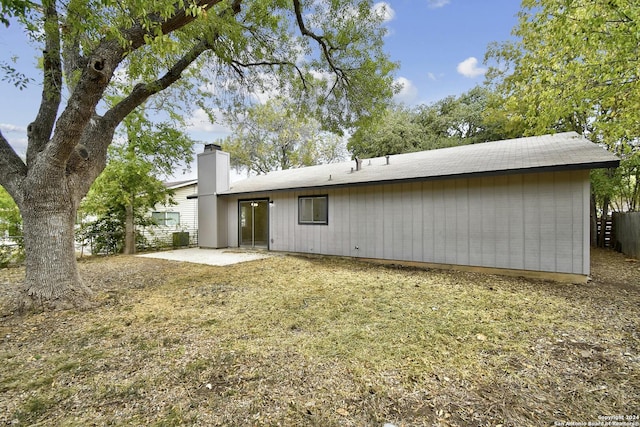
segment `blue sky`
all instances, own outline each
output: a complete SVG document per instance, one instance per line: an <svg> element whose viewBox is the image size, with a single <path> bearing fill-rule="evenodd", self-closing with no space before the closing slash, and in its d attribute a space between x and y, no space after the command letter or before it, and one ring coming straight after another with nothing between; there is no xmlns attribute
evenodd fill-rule
<svg viewBox="0 0 640 427"><path fill-rule="evenodd" d="M482 62L488 44L494 41L505 41L511 38L511 30L516 25L520 2L516 0L389 0L376 3L377 7L385 6L388 32L385 42L385 48L393 61L401 62L395 78L403 85L403 90L397 95L396 100L411 106L431 103L450 95L458 95L483 82L485 67ZM0 80L0 129L19 154L24 154L26 145L26 126L36 117L41 90L39 84L41 78L35 74L36 81L24 90L19 90L9 83ZM26 72L33 68L33 54L26 45L17 24L7 28L0 26L0 60L6 62L13 56L20 56L16 68ZM224 126L207 124L203 117L193 117L189 131L194 139L204 142L210 142L226 135Z"/></svg>
<svg viewBox="0 0 640 427"><path fill-rule="evenodd" d="M450 95L457 95L467 91L484 80L484 68L483 61L487 46L494 41L505 41L511 38L511 30L516 25L520 2L516 0L400 0L384 2L390 7L392 18L386 23L389 33L385 41L386 48L392 59L401 62L397 77L406 83L404 91L399 94L398 99L410 105L433 102Z"/></svg>

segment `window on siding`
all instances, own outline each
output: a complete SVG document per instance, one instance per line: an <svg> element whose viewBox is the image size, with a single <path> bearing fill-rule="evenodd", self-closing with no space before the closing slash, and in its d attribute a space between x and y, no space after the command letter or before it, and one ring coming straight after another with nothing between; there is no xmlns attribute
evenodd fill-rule
<svg viewBox="0 0 640 427"><path fill-rule="evenodd" d="M328 196L325 195L321 196L309 196L299 197L299 224L317 224L324 225L328 224Z"/></svg>
<svg viewBox="0 0 640 427"><path fill-rule="evenodd" d="M152 217L156 224L160 226L176 226L180 225L180 212L152 212Z"/></svg>

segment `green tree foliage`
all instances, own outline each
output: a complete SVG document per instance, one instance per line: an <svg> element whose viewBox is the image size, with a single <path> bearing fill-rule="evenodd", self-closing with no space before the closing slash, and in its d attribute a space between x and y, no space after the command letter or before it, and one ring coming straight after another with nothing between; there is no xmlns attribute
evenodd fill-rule
<svg viewBox="0 0 640 427"><path fill-rule="evenodd" d="M0 60L0 69L2 72L0 79L7 82L11 83L15 86L20 89L24 89L33 81L26 76L22 73L18 72L16 68L9 63Z"/></svg>
<svg viewBox="0 0 640 427"><path fill-rule="evenodd" d="M299 113L299 108L283 98L275 98L263 104L257 104L248 109L245 114L231 118L233 133L222 142L223 148L231 154L232 165L239 171L245 170L251 173L264 174L271 171L332 162L343 158L342 142L338 135L322 130L319 121Z"/></svg>
<svg viewBox="0 0 640 427"><path fill-rule="evenodd" d="M22 237L22 219L18 208L14 201L4 188L0 186L0 268L7 267L11 262L20 261L23 257L23 253L24 247Z"/></svg>
<svg viewBox="0 0 640 427"><path fill-rule="evenodd" d="M96 216L95 220L84 225L81 234L85 239L98 240L101 249L109 251L123 250L127 253L134 253L136 246L136 227L151 225L149 210L159 203L172 203L172 191L166 188L162 181L174 172L174 165L181 163L187 165L193 160L193 141L187 136L165 123L155 125L146 118L142 112L136 111L125 119L124 128L124 142L112 144L109 149L109 164L95 182L81 206L81 211L85 214Z"/></svg>
<svg viewBox="0 0 640 427"><path fill-rule="evenodd" d="M22 221L19 209L12 198L2 186L0 186L0 238L6 236L22 236Z"/></svg>
<svg viewBox="0 0 640 427"><path fill-rule="evenodd" d="M592 139L614 147L636 139L640 133L640 122L637 115L640 105L640 69L637 65L638 59L640 7L634 2L625 1L557 0L523 0L518 24L513 32L519 41L491 45L485 59L495 62L486 76L503 98L499 106L514 127L529 135L542 134L557 130L575 130L583 133L588 132Z"/></svg>
<svg viewBox="0 0 640 427"><path fill-rule="evenodd" d="M30 8L36 5L28 0L3 0L0 3L0 23L5 25L7 28L10 24L10 18L15 17L25 16L27 12Z"/></svg>
<svg viewBox="0 0 640 427"><path fill-rule="evenodd" d="M425 132L418 122L416 111L403 106L396 106L390 108L379 116L376 120L372 120L359 127L349 139L347 147L354 157L359 158L375 157L406 152L418 151L425 138Z"/></svg>
<svg viewBox="0 0 640 427"><path fill-rule="evenodd" d="M610 193L612 196L611 204L616 211L636 211L640 210L640 150L637 150L624 156L624 159L616 170L613 181L614 187Z"/></svg>
<svg viewBox="0 0 640 427"><path fill-rule="evenodd" d="M78 241L82 243L85 247L89 247L92 254L108 254L123 253L125 246L125 221L124 212L112 210L105 210L100 216L93 220L82 224L76 232ZM143 220L143 218L135 218L138 220Z"/></svg>
<svg viewBox="0 0 640 427"><path fill-rule="evenodd" d="M412 109L404 106L398 106L389 109L377 120L372 120L357 129L349 140L348 149L356 157L374 157L392 154L433 149L488 141L498 139L504 136L503 129L498 121L490 122L485 118L484 112L492 95L490 91L483 87L476 87L459 96L449 96L430 105L422 105Z"/></svg>

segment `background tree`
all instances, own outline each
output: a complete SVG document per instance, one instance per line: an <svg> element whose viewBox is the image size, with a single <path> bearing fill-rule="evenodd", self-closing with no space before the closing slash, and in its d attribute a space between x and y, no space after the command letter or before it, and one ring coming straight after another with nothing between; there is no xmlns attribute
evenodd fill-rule
<svg viewBox="0 0 640 427"><path fill-rule="evenodd" d="M388 109L376 119L362 125L353 133L348 142L347 147L354 157L359 158L377 157L389 154L395 154L407 152L418 151L425 138L425 131L417 120L417 115L415 111L405 106L395 106Z"/></svg>
<svg viewBox="0 0 640 427"><path fill-rule="evenodd" d="M11 197L1 185L0 188L0 237L18 237L22 235L22 222L19 210L17 206Z"/></svg>
<svg viewBox="0 0 640 427"><path fill-rule="evenodd" d="M264 174L270 171L279 170L332 162L343 159L345 153L341 138L337 135L323 130L317 120L297 113L299 109L283 98L268 100L265 104L256 104L240 116L230 117L233 133L222 142L224 149L230 153L232 165L239 171L244 170L249 173Z"/></svg>
<svg viewBox="0 0 640 427"><path fill-rule="evenodd" d="M4 188L0 186L0 267L6 267L11 262L21 258L23 254L22 229L22 222L18 207Z"/></svg>
<svg viewBox="0 0 640 427"><path fill-rule="evenodd" d="M519 41L492 45L487 53L487 59L497 61L487 76L505 98L505 108L513 118L527 123L527 134L540 134L558 127L589 130L595 138L612 146L622 142L635 140L640 133L640 123L637 119L637 107L640 103L639 70L636 63L640 38L637 28L640 10L633 2L594 2L586 0L524 0L518 24L513 32Z"/></svg>
<svg viewBox="0 0 640 427"><path fill-rule="evenodd" d="M360 118L383 108L392 94L393 65L382 50L383 29L380 15L373 10L371 2L338 0L329 2L250 0L160 0L152 2L137 0L73 0L67 1L45 0L39 5L29 2L23 11L15 0L2 10L3 23L13 14L41 47L42 93L39 112L27 129L28 143L25 163L0 133L0 182L16 202L22 214L26 255L25 302L57 307L83 304L90 292L78 276L74 245L74 225L77 208L93 182L106 165L107 150L118 124L141 104L159 101L169 115L179 114L166 110L182 105L192 106L197 98L201 107L227 106L236 108L250 92L277 90L298 100L307 112L317 114L326 128L335 129L351 126ZM104 102L114 93L125 94L117 103ZM135 86L125 86L128 81L136 81ZM162 99L153 96L165 91ZM126 76L124 82L115 76Z"/></svg>
<svg viewBox="0 0 640 427"><path fill-rule="evenodd" d="M433 149L500 139L505 136L501 121L496 119L489 121L484 114L492 94L487 88L478 86L459 96L449 96L430 105L421 105L412 109L402 106L398 106L389 109L381 116L380 120L368 122L366 125L359 127L349 140L348 149L356 157L375 157L400 153Z"/></svg>
<svg viewBox="0 0 640 427"><path fill-rule="evenodd" d="M109 164L93 184L81 207L83 213L97 216L96 220L84 226L87 231L109 230L112 236L110 245L122 250L126 254L134 254L136 249L136 226L149 225L148 213L157 203L171 203L172 191L166 188L162 181L175 173L175 165L180 164L188 165L193 159L193 140L166 123L154 124L147 119L143 113L138 110L125 118L124 124L125 142L112 144L109 148Z"/></svg>
<svg viewBox="0 0 640 427"><path fill-rule="evenodd" d="M615 170L615 174L617 178L616 182L618 185L613 192L612 205L616 211L628 211L637 212L640 208L640 150L636 149L628 153L623 154L620 167Z"/></svg>
<svg viewBox="0 0 640 427"><path fill-rule="evenodd" d="M613 151L623 156L623 164L636 148L640 127L637 113L640 102L640 69L637 65L640 34L637 30L640 10L633 2L574 0L570 2L559 0L524 0L518 23L513 32L519 41L491 45L485 60L495 62L487 74L488 80L502 97L493 107L490 115L503 117L525 135L535 135L558 131L574 130L587 136L595 142L605 144ZM594 220L597 213L607 217L612 194L604 195L607 189L613 189L600 174L592 183L594 190Z"/></svg>

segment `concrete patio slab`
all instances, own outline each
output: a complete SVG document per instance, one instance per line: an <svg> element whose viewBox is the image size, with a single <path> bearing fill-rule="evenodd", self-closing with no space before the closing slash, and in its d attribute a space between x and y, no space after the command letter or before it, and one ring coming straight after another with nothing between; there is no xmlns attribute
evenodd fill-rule
<svg viewBox="0 0 640 427"><path fill-rule="evenodd" d="M156 258L176 261L187 262L211 265L222 266L267 258L273 255L266 252L245 251L238 249L211 249L190 248L186 249L182 249L142 254L136 256L150 258Z"/></svg>

